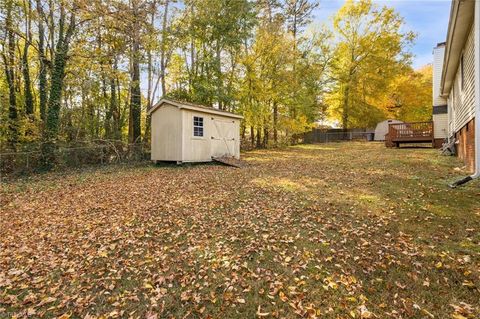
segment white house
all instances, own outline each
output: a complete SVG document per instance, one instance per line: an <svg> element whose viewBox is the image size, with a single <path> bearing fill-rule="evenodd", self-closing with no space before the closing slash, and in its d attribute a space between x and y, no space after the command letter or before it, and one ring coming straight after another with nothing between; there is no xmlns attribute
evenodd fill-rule
<svg viewBox="0 0 480 319"><path fill-rule="evenodd" d="M448 27L447 40L445 46L438 101L447 102L447 118L448 122L447 137L451 140L455 139L458 156L463 160L468 169L475 172L470 179L480 176L480 120L477 120L477 116L480 112L480 1L466 0L452 0L450 19Z"/></svg>
<svg viewBox="0 0 480 319"><path fill-rule="evenodd" d="M207 162L216 157L229 157L240 158L240 122L243 117L239 115L210 107L166 99L162 99L147 112L151 115L151 160L156 161L195 162Z"/></svg>
<svg viewBox="0 0 480 319"><path fill-rule="evenodd" d="M441 147L443 143L448 136L448 123L447 104L447 100L441 92L441 86L443 63L446 43L444 42L438 44L433 50L433 82L432 80L433 87L432 89L433 95L432 99L433 103L432 118L434 125L434 142L436 147Z"/></svg>

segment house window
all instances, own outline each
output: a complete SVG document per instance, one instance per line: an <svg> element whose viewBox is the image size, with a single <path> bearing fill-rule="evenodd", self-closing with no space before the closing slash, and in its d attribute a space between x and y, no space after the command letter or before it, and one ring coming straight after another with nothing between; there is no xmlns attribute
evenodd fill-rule
<svg viewBox="0 0 480 319"><path fill-rule="evenodd" d="M204 126L203 117L199 117L195 116L193 118L193 136L198 137L203 137L204 135Z"/></svg>
<svg viewBox="0 0 480 319"><path fill-rule="evenodd" d="M464 86L464 56L462 53L461 60L461 88L463 92Z"/></svg>

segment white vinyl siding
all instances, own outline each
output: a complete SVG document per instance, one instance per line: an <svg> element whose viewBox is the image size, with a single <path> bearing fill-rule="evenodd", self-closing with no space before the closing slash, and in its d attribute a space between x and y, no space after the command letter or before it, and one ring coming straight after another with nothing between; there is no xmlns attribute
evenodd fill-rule
<svg viewBox="0 0 480 319"><path fill-rule="evenodd" d="M443 139L447 137L447 130L448 116L445 112L444 114L435 114L433 115L434 129L434 138L437 139Z"/></svg>
<svg viewBox="0 0 480 319"><path fill-rule="evenodd" d="M434 49L433 75L433 105L436 106L447 105L446 99L440 96L440 89L444 58L445 46L439 46Z"/></svg>
<svg viewBox="0 0 480 319"><path fill-rule="evenodd" d="M464 69L463 72L464 78L463 89L462 86L462 63L459 64L450 94L449 105L449 111L451 114L449 117L449 126L451 135L459 130L474 117L475 105L475 68L474 41L475 33L474 26L473 23L464 48L463 57L464 60L463 65Z"/></svg>

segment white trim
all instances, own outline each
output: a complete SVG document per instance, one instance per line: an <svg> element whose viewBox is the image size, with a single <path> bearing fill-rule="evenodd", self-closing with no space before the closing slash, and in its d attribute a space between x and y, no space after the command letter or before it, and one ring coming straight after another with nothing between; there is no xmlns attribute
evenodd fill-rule
<svg viewBox="0 0 480 319"><path fill-rule="evenodd" d="M442 74L440 89L441 96L448 96L449 93L457 72L460 61L460 56L466 41L473 22L474 24L474 10L476 1L453 0L452 2L449 21L447 37Z"/></svg>
<svg viewBox="0 0 480 319"><path fill-rule="evenodd" d="M183 104L183 103L167 99L162 99L152 107L147 113L150 114L154 112L164 104L166 103L177 107L180 109L186 109L195 111L208 114L215 114L221 116L232 118L243 119L243 116L229 112L220 110L204 106L198 106L187 104Z"/></svg>
<svg viewBox="0 0 480 319"><path fill-rule="evenodd" d="M474 33L475 31L474 38L475 62L475 133L474 137L475 143L475 174L471 177L476 178L480 176L480 1L475 1L475 18L474 25L475 23Z"/></svg>
<svg viewBox="0 0 480 319"><path fill-rule="evenodd" d="M195 114L191 114L191 119L192 127L191 138L194 139L205 139L205 118L204 116L200 116ZM195 127L201 127L202 129L202 135L200 136L196 136L195 133ZM201 118L202 120L202 126L195 126L195 118Z"/></svg>

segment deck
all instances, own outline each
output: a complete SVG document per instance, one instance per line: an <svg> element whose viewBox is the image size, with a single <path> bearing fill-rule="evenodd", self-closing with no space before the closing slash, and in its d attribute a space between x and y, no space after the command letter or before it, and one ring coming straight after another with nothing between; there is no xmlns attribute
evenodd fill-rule
<svg viewBox="0 0 480 319"><path fill-rule="evenodd" d="M385 142L387 147L399 147L403 143L432 143L432 148L434 145L433 122L412 122L410 123L397 123L389 125L389 131L385 137Z"/></svg>

